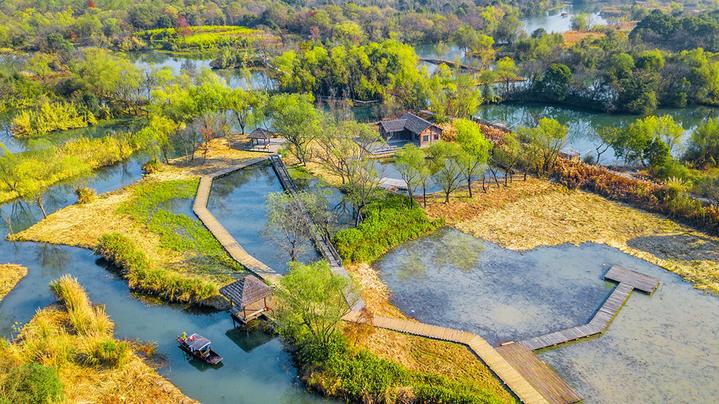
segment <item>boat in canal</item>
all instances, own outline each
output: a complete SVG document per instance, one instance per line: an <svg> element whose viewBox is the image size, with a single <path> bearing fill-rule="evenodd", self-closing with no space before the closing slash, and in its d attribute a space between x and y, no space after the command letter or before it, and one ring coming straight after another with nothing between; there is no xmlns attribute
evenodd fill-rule
<svg viewBox="0 0 719 404"><path fill-rule="evenodd" d="M217 365L221 363L224 358L211 349L211 341L208 339L198 334L194 333L187 337L183 332L183 335L177 337L177 341L181 349L200 360L212 365Z"/></svg>

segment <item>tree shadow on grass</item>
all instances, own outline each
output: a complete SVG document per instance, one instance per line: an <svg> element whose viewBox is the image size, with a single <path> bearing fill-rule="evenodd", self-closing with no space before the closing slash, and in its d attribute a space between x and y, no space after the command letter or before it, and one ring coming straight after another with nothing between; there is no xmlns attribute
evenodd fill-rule
<svg viewBox="0 0 719 404"><path fill-rule="evenodd" d="M627 242L629 246L652 254L662 259L675 259L688 261L697 260L708 260L719 261L719 242L708 237L692 234L678 234L680 235L657 236L648 236L635 238Z"/></svg>

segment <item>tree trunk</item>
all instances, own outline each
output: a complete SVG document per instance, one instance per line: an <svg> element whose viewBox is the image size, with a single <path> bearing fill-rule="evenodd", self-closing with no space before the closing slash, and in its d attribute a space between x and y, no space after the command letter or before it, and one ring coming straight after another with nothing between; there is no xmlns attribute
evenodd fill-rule
<svg viewBox="0 0 719 404"><path fill-rule="evenodd" d="M482 176L482 189L485 194L487 192L486 185L486 177L484 173Z"/></svg>
<svg viewBox="0 0 719 404"><path fill-rule="evenodd" d="M493 178L498 189L500 188L500 184L497 178L496 171L497 170L491 169L490 170L491 174L492 172Z"/></svg>
<svg viewBox="0 0 719 404"><path fill-rule="evenodd" d="M426 192L426 185L424 182L422 187L423 189L423 205L425 209L427 206L426 201L427 203Z"/></svg>
<svg viewBox="0 0 719 404"><path fill-rule="evenodd" d="M37 204L40 209L43 216L43 218L47 218L47 213L44 207L44 200L43 202L44 197L45 196L41 195L36 198L36 200Z"/></svg>
<svg viewBox="0 0 719 404"><path fill-rule="evenodd" d="M469 175L467 176L468 186L470 200L473 196L472 191L472 184L471 175Z"/></svg>
<svg viewBox="0 0 719 404"><path fill-rule="evenodd" d="M448 204L449 202L449 200L450 192L446 191L445 192L445 204Z"/></svg>

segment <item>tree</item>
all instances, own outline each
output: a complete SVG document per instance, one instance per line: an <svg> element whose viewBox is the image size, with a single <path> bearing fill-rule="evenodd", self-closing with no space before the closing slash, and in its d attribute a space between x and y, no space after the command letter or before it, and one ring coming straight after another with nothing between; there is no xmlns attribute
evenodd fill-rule
<svg viewBox="0 0 719 404"><path fill-rule="evenodd" d="M719 118L710 118L697 127L691 136L689 146L685 158L701 167L711 166L715 166L719 165Z"/></svg>
<svg viewBox="0 0 719 404"><path fill-rule="evenodd" d="M482 133L480 127L472 121L465 119L457 119L452 123L457 132L456 139L462 150L459 160L463 170L467 183L470 198L472 198L472 177L481 173L484 169L488 161L491 144Z"/></svg>
<svg viewBox="0 0 719 404"><path fill-rule="evenodd" d="M531 161L535 168L536 174L545 174L551 172L554 168L558 155L565 143L568 128L554 119L545 117L540 119L537 126L533 128L520 128L519 132L524 141L529 144L528 151L531 155Z"/></svg>
<svg viewBox="0 0 719 404"><path fill-rule="evenodd" d="M290 146L290 153L301 163L305 165L308 159L309 143L318 136L320 128L320 117L313 104L314 98L308 94L280 94L273 96L270 100L270 106L272 123L277 132L286 139Z"/></svg>
<svg viewBox="0 0 719 404"><path fill-rule="evenodd" d="M666 115L661 117L651 116L636 120L629 125L622 133L613 146L619 157L623 157L628 162L638 162L645 166L649 164L649 154L654 155L655 160L660 147L656 141L664 142L671 152L672 146L676 145L683 134L684 130L671 116Z"/></svg>
<svg viewBox="0 0 719 404"><path fill-rule="evenodd" d="M339 121L333 116L329 114L322 114L321 129L316 140L315 158L330 172L340 177L341 183L345 184L350 174L350 163L363 157L364 150L357 142L364 144L376 140L377 136L376 132L366 125L353 120L345 120Z"/></svg>
<svg viewBox="0 0 719 404"><path fill-rule="evenodd" d="M348 180L345 187L349 201L354 205L355 223L357 226L361 220L363 211L370 202L376 198L380 187L380 176L375 167L372 161L365 159L351 160L348 165Z"/></svg>
<svg viewBox="0 0 719 404"><path fill-rule="evenodd" d="M241 129L241 134L245 135L245 128L249 125L253 125L255 121L253 112L258 109L261 102L266 101L261 95L252 91L247 91L241 88L237 88L230 91L227 96L227 109L233 112L238 123Z"/></svg>
<svg viewBox="0 0 719 404"><path fill-rule="evenodd" d="M568 66L556 63L551 65L539 82L537 83L540 91L543 95L551 100L558 101L563 101L569 93L572 74Z"/></svg>
<svg viewBox="0 0 719 404"><path fill-rule="evenodd" d="M277 290L278 306L275 311L279 333L299 345L311 343L327 346L339 333L339 325L342 319L356 302L349 279L333 273L326 261L320 261L307 265L292 262L290 272L281 279Z"/></svg>
<svg viewBox="0 0 719 404"><path fill-rule="evenodd" d="M426 166L426 157L424 151L410 142L396 152L395 164L402 178L406 183L411 207L414 202L414 192L420 184L422 177L422 173Z"/></svg>
<svg viewBox="0 0 719 404"><path fill-rule="evenodd" d="M595 162L598 166L600 163L602 154L604 154L609 148L614 146L622 136L622 129L617 127L602 127L597 130L597 135L599 142L595 148L596 154L596 160Z"/></svg>
<svg viewBox="0 0 719 404"><path fill-rule="evenodd" d="M517 136L513 133L507 133L492 149L491 160L493 164L503 168L505 172L505 186L508 186L508 181L512 181L513 171L514 167L518 164L521 159L522 148Z"/></svg>
<svg viewBox="0 0 719 404"><path fill-rule="evenodd" d="M510 84L511 82L520 79L519 70L514 61L514 60L509 57L505 57L497 61L496 67L494 73L498 80L505 82L505 92L509 94Z"/></svg>
<svg viewBox="0 0 719 404"><path fill-rule="evenodd" d="M269 193L267 200L267 221L266 234L271 237L276 244L287 251L291 261L296 261L301 253L305 251L308 245L307 241L313 236L314 229L308 217L308 212L304 205L305 200L311 203L312 198L317 197L309 193L301 192L294 195L283 192L278 193Z"/></svg>
<svg viewBox="0 0 719 404"><path fill-rule="evenodd" d="M585 31L589 30L590 26L589 15L586 13L580 13L573 16L571 21L572 29L579 31Z"/></svg>
<svg viewBox="0 0 719 404"><path fill-rule="evenodd" d="M449 195L458 188L463 176L463 167L461 160L463 152L461 147L458 143L450 142L440 141L432 144L428 149L428 154L432 163L432 177L436 183L441 186L445 195L445 203L449 203Z"/></svg>

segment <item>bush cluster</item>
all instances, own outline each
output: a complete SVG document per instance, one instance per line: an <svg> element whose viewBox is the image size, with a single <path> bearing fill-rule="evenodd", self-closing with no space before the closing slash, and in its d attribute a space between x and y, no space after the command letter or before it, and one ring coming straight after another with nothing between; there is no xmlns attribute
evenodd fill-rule
<svg viewBox="0 0 719 404"><path fill-rule="evenodd" d="M58 102L52 103L46 100L42 100L34 109L21 111L12 121L12 131L15 137L27 137L44 135L53 132L86 127L97 123L95 116L89 111L79 111L74 104L65 102Z"/></svg>
<svg viewBox="0 0 719 404"><path fill-rule="evenodd" d="M571 189L579 188L602 195L611 199L631 204L645 210L664 214L707 231L715 233L719 232L719 207L705 204L693 198L685 191L676 189L668 185L663 185L622 175L601 167L564 159L559 159L557 167L556 175L560 183Z"/></svg>
<svg viewBox="0 0 719 404"><path fill-rule="evenodd" d="M11 403L41 403L58 402L62 401L64 395L63 388L56 369L44 366L34 363L24 365L13 368L5 378L4 382L0 386L0 404Z"/></svg>
<svg viewBox="0 0 719 404"><path fill-rule="evenodd" d="M153 267L143 251L129 238L119 233L110 233L102 236L96 248L96 253L116 265L128 280L130 288L154 295L170 302L197 304L218 294L217 285L197 277L189 276L159 268Z"/></svg>
<svg viewBox="0 0 719 404"><path fill-rule="evenodd" d="M487 403L502 402L499 398L477 386L451 380L442 376L409 370L398 364L379 357L364 348L354 352L341 336L337 336L329 345L320 345L309 341L299 344L298 354L307 383L313 388L328 396L337 397L350 402L420 402L443 403Z"/></svg>
<svg viewBox="0 0 719 404"><path fill-rule="evenodd" d="M143 31L134 34L156 47L167 50L179 51L186 50L197 50L202 51L227 46L232 46L236 48L243 48L248 47L257 39L262 35L261 31L239 26L192 26L183 28L162 28Z"/></svg>
<svg viewBox="0 0 719 404"><path fill-rule="evenodd" d="M422 209L415 206L408 209L405 197L396 195L387 195L384 199L376 202L366 208L365 216L359 226L342 230L335 235L334 242L337 249L343 258L349 262L372 262L392 249L409 240L418 238L437 228L443 223L439 220L433 221L428 218Z"/></svg>

